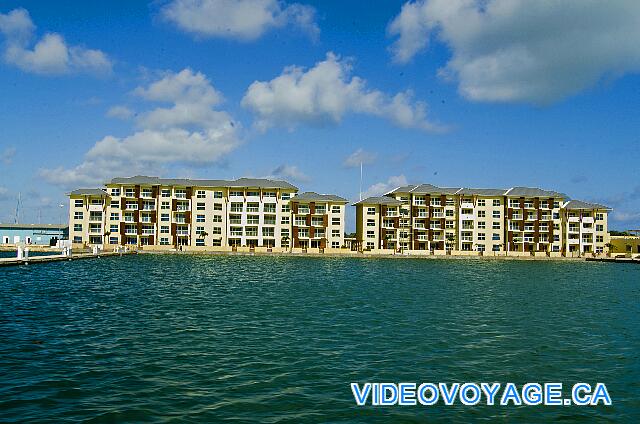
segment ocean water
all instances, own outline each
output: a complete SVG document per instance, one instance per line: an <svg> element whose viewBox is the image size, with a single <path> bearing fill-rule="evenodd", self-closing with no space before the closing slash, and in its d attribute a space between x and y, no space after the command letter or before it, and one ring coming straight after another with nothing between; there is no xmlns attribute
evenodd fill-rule
<svg viewBox="0 0 640 424"><path fill-rule="evenodd" d="M629 422L640 421L640 267L628 264L470 260L362 259L175 255L140 255L5 268L0 269L0 422L269 422L450 422L454 421L583 422L591 420ZM576 382L605 382L614 405L590 407L508 406L470 406L356 407L349 383L364 382L562 382L569 387Z"/></svg>

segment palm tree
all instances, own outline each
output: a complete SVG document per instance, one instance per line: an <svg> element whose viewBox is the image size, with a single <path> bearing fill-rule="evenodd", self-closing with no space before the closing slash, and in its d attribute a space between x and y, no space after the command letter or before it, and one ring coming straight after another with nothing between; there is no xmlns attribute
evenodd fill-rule
<svg viewBox="0 0 640 424"><path fill-rule="evenodd" d="M456 237L452 234L448 234L446 237L448 247L451 248L448 250L453 250L453 245L455 241Z"/></svg>
<svg viewBox="0 0 640 424"><path fill-rule="evenodd" d="M611 252L612 254L614 250L614 246L613 244L609 242L610 243L606 243L605 246L608 249L607 256L611 256Z"/></svg>

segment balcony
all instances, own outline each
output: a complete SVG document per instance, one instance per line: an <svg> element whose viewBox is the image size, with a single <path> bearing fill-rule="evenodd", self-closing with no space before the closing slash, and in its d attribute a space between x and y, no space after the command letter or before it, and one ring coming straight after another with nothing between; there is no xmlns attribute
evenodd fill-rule
<svg viewBox="0 0 640 424"><path fill-rule="evenodd" d="M567 240L569 244L579 244L579 239L575 238L571 238Z"/></svg>
<svg viewBox="0 0 640 424"><path fill-rule="evenodd" d="M523 218L523 216L521 215L513 215L511 219L511 220L518 221L522 220Z"/></svg>
<svg viewBox="0 0 640 424"><path fill-rule="evenodd" d="M537 216L535 215L528 215L527 217L527 221L535 221L537 220Z"/></svg>
<svg viewBox="0 0 640 424"><path fill-rule="evenodd" d="M576 216L572 216L568 217L568 222L574 222L576 223L580 221L580 218Z"/></svg>
<svg viewBox="0 0 640 424"><path fill-rule="evenodd" d="M525 236L524 238L524 242L531 243L535 242L534 241L534 237L529 237Z"/></svg>
<svg viewBox="0 0 640 424"><path fill-rule="evenodd" d="M461 214L460 217L462 221L473 221L474 219L474 215L472 214Z"/></svg>
<svg viewBox="0 0 640 424"><path fill-rule="evenodd" d="M461 241L465 241L469 242L473 241L473 237L471 236L462 236L461 239Z"/></svg>
<svg viewBox="0 0 640 424"><path fill-rule="evenodd" d="M423 229L423 230L427 228L425 227L424 223L414 223L414 224L413 228L416 229Z"/></svg>
<svg viewBox="0 0 640 424"><path fill-rule="evenodd" d="M444 218L444 214L441 212L437 212L433 213L433 218Z"/></svg>
<svg viewBox="0 0 640 424"><path fill-rule="evenodd" d="M176 233L178 236L187 236L189 235L189 231L187 230L177 230Z"/></svg>
<svg viewBox="0 0 640 424"><path fill-rule="evenodd" d="M427 241L428 239L427 235L421 234L422 235L418 235L417 238L418 241Z"/></svg>
<svg viewBox="0 0 640 424"><path fill-rule="evenodd" d="M474 207L473 203L467 202L462 202L461 204L461 208L466 209L473 209Z"/></svg>
<svg viewBox="0 0 640 424"><path fill-rule="evenodd" d="M579 227L569 227L568 230L569 233L579 233Z"/></svg>
<svg viewBox="0 0 640 424"><path fill-rule="evenodd" d="M583 217L582 220L583 224L593 224L594 222L594 218L592 217Z"/></svg>
<svg viewBox="0 0 640 424"><path fill-rule="evenodd" d="M91 204L89 205L89 209L90 213L92 211L101 212L103 209L103 205L101 204L97 205L95 204Z"/></svg>

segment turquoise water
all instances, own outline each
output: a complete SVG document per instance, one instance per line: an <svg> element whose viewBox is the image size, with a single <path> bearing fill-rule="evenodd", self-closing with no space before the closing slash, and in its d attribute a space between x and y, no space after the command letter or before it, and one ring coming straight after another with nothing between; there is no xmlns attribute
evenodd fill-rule
<svg viewBox="0 0 640 424"><path fill-rule="evenodd" d="M596 417L619 422L638 422L640 412L640 267L628 264L461 260L364 259L144 255L0 268L0 422L213 422L231 420L238 422L404 422L489 420L531 422L582 422ZM605 382L613 401L613 406L581 407L517 407L477 406L355 407L349 382L562 382L569 386L576 382Z"/></svg>

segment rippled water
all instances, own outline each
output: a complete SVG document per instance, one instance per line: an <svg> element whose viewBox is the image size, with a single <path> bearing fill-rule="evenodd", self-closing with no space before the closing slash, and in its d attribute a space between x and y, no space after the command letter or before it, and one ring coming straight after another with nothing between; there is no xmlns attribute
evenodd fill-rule
<svg viewBox="0 0 640 424"><path fill-rule="evenodd" d="M214 422L223 420L277 422L402 422L491 420L546 421L556 419L571 422L597 417L624 422L637 422L640 415L640 267L633 265L589 263L459 260L363 259L141 255L136 257L105 258L0 269L0 422L27 421L67 422L82 420L97 422ZM613 406L583 407L355 407L349 382L419 382L576 382L606 382Z"/></svg>

